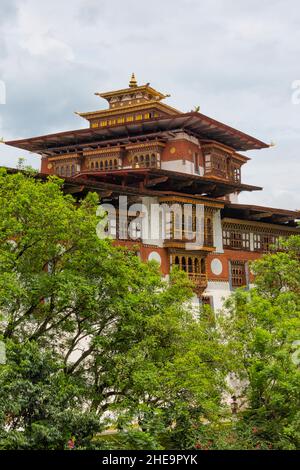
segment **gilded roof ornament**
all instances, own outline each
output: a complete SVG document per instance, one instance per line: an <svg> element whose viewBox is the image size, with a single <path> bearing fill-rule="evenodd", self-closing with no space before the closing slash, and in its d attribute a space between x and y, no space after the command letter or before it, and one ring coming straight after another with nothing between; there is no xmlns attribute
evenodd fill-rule
<svg viewBox="0 0 300 470"><path fill-rule="evenodd" d="M137 79L136 81L135 75L136 74L132 73L131 78L129 83L129 87L132 88L134 88L138 86L137 83Z"/></svg>

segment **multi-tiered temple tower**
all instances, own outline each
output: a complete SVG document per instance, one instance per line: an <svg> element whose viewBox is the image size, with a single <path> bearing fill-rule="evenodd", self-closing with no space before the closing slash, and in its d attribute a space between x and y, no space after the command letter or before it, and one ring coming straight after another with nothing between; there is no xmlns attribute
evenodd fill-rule
<svg viewBox="0 0 300 470"><path fill-rule="evenodd" d="M145 211L129 211L125 220L129 227L128 236L119 235L125 231L118 221L110 224L111 234L116 236L118 242L135 249L143 261L154 259L160 263L162 274L167 275L175 264L186 271L195 284L195 294L200 302L208 302L216 308L221 306L221 301L233 288L250 285L252 278L248 263L275 247L280 250L279 238L298 233L295 220L300 218L300 212L238 204L237 198L240 191L251 191L263 189L242 183L241 168L250 159L240 153L248 150L268 148L268 145L242 132L195 111L184 114L162 102L167 96L150 87L149 83L139 87L133 73L128 88L110 92L95 94L108 101L108 109L78 114L89 122L89 128L53 134L21 140L5 142L9 145L40 154L42 158L41 174L56 174L65 179L64 190L80 197L91 190L99 193L103 202L112 204L119 212L118 201L120 196L127 196L127 206L142 203ZM192 212L179 218L173 212L167 230L161 230L160 235L154 238L144 233L145 221L154 205L183 207L188 204L192 205ZM197 225L197 206L202 207L202 224ZM197 240L198 230L203 230L201 242L190 244L191 240ZM159 228L162 224L158 217L154 224Z"/></svg>

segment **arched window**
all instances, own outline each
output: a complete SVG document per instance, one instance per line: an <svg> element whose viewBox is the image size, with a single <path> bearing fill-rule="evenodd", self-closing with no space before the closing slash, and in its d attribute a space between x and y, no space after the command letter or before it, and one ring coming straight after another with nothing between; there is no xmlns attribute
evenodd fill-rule
<svg viewBox="0 0 300 470"><path fill-rule="evenodd" d="M75 166L76 165L72 164L71 169L71 176L75 175Z"/></svg>
<svg viewBox="0 0 300 470"><path fill-rule="evenodd" d="M175 265L179 266L180 264L179 258L177 255L175 258Z"/></svg>
<svg viewBox="0 0 300 470"><path fill-rule="evenodd" d="M201 274L205 274L206 272L206 268L205 259L203 258L201 258Z"/></svg>
<svg viewBox="0 0 300 470"><path fill-rule="evenodd" d="M105 160L105 166L104 164L106 170L107 168L108 170L108 162L109 161Z"/></svg>
<svg viewBox="0 0 300 470"><path fill-rule="evenodd" d="M102 160L100 163L100 170L103 170L103 167L104 165Z"/></svg>
<svg viewBox="0 0 300 470"><path fill-rule="evenodd" d="M200 267L198 258L195 258L195 262L194 265L195 273L199 274L200 272Z"/></svg>
<svg viewBox="0 0 300 470"><path fill-rule="evenodd" d="M91 162L91 169L94 169L94 162Z"/></svg>
<svg viewBox="0 0 300 470"><path fill-rule="evenodd" d="M186 259L183 255L182 260L182 270L186 271L187 270Z"/></svg>
<svg viewBox="0 0 300 470"><path fill-rule="evenodd" d="M95 168L98 169L99 167L99 163L97 160L95 163Z"/></svg>
<svg viewBox="0 0 300 470"><path fill-rule="evenodd" d="M189 257L188 260L188 272L191 273L193 272L193 263L192 258Z"/></svg>

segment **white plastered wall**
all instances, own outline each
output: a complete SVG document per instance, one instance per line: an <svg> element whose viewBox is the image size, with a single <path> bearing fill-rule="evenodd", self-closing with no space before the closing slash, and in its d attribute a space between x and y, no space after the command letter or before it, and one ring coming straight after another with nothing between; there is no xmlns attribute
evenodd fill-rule
<svg viewBox="0 0 300 470"><path fill-rule="evenodd" d="M225 299L229 297L231 293L230 286L229 282L219 281L208 281L208 284L204 294L208 296L212 296L213 298L213 307L215 311L216 312L221 309L223 308L223 304Z"/></svg>

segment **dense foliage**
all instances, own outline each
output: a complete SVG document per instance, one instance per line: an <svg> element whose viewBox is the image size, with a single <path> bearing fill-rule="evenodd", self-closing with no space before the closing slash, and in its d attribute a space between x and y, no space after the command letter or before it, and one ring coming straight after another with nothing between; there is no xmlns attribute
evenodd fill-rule
<svg viewBox="0 0 300 470"><path fill-rule="evenodd" d="M256 287L248 291L237 291L226 303L227 311L220 323L223 328L224 337L229 347L231 370L237 380L233 381L236 385L233 393L237 396L239 405L235 426L237 445L244 448L279 449L300 449L300 443L300 313L300 236L292 236L284 245L285 250L274 254L269 254L254 263L252 267L256 277Z"/></svg>
<svg viewBox="0 0 300 470"><path fill-rule="evenodd" d="M300 237L292 237L286 242L284 252L266 255L251 265L256 277L256 287L250 290L237 290L225 303L224 311L216 315L208 309L197 311L190 306L192 287L184 273L174 270L168 281L162 279L155 263L142 263L134 252L113 245L112 241L98 239L96 227L104 222L96 214L99 202L96 194L88 194L84 200L77 201L62 192L62 181L52 176L44 183L28 171L10 174L0 170L0 339L6 347L6 363L0 365L0 449L124 449L300 449L300 359L299 354L300 326ZM231 394L236 397L234 413L230 412Z"/></svg>
<svg viewBox="0 0 300 470"><path fill-rule="evenodd" d="M0 366L0 448L65 449L71 439L76 448L101 448L106 446L158 448L162 446L193 447L193 437L186 431L193 426L204 427L207 422L214 423L222 412L221 400L226 372L223 345L219 342L213 318L209 313L201 317L188 306L193 291L184 274L174 271L169 281L162 280L157 265L141 263L135 253L113 246L112 241L98 239L96 228L101 221L95 212L99 203L97 194L90 194L82 201L76 202L61 190L62 181L53 177L42 183L33 174L8 174L2 169L0 176L0 290L1 336L7 348L7 363ZM119 430L118 437L109 443L100 432L107 428Z"/></svg>

